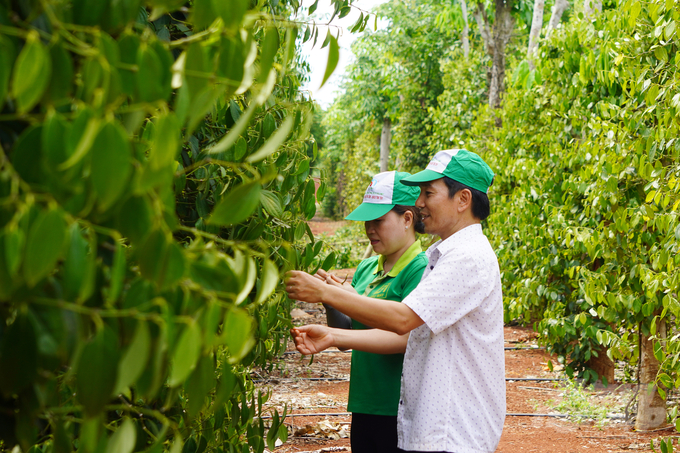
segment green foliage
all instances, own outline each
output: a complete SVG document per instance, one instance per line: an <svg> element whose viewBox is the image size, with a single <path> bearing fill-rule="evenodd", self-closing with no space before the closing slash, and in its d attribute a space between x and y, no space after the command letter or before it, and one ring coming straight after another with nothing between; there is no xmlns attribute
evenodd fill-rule
<svg viewBox="0 0 680 453"><path fill-rule="evenodd" d="M335 199L324 206L324 214L340 218L354 208L374 174L379 172L380 135L384 119L389 118L392 124L392 146L390 152L390 169L410 170L426 164L428 156L429 109L437 105L437 96L442 92L441 73L438 60L444 56L448 38L434 23L439 9L439 4L420 2L413 5L392 0L377 8L376 13L391 23L386 30L365 33L354 42L352 49L357 60L349 67L345 91L329 109L324 118L327 138L323 152L323 166L329 178L329 194Z"/></svg>
<svg viewBox="0 0 680 453"><path fill-rule="evenodd" d="M471 109L464 107L475 94L478 71L466 76L467 63L448 65L440 108L435 114L439 132L437 141L450 137L455 145L479 151L497 173L492 190L493 206L487 229L503 268L505 319L533 323L550 350L567 359L567 371L593 381L598 376L588 366L591 359L607 352L613 359L638 360L637 334L653 335L657 320L672 322L677 316L678 255L677 216L680 147L675 139L678 132L678 98L673 88L678 81L678 42L674 27L679 18L674 2L656 1L641 3L631 1L605 12L593 22L574 19L542 44L537 69L532 73L518 60L499 115L503 127L497 128L495 119L485 108ZM663 363L674 383L676 376L672 359ZM663 348L657 348L663 361Z"/></svg>
<svg viewBox="0 0 680 453"><path fill-rule="evenodd" d="M315 107L297 91L304 75L294 63L299 22L290 20L300 7L295 0L268 5L242 1L164 0L95 2L50 0L38 2L0 2L0 449L19 445L22 451L189 451L260 452L287 434L282 415L275 413L269 427L262 420L268 395L257 390L249 378L249 365L271 366L271 359L285 350L288 336L290 303L279 286L281 272L291 268L312 270L321 265L321 246L305 223L314 215L316 201L312 164L318 149L310 135ZM306 27L306 40L319 29Z"/></svg>

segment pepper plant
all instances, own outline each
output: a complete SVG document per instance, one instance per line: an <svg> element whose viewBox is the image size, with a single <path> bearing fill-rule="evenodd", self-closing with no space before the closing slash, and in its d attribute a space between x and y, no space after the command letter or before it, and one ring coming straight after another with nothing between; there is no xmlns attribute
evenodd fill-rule
<svg viewBox="0 0 680 453"><path fill-rule="evenodd" d="M38 0L23 2L0 1L0 450L101 452L166 451L260 452L288 434L277 411L265 427L267 393L256 390L247 373L252 365L266 367L286 348L290 303L279 286L280 276L288 268L315 270L322 244L315 240L307 224L326 188L311 180L309 150L317 151L309 134L314 106L298 89L305 76L298 65L297 45L318 36L320 28L295 19L301 11L298 1L144 0ZM346 1L332 1L337 15L350 7ZM328 74L337 62L337 52L330 52ZM329 35L328 44L337 50L335 38Z"/></svg>

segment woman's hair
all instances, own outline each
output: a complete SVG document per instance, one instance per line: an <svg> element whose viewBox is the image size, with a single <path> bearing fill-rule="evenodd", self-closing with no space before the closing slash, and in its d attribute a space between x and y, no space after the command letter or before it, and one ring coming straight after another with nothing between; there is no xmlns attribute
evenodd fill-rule
<svg viewBox="0 0 680 453"><path fill-rule="evenodd" d="M391 210L402 216L406 211L410 211L413 215L413 220L414 228L417 233L423 234L425 233L424 224L422 220L422 216L419 209L413 206L400 205L395 205Z"/></svg>

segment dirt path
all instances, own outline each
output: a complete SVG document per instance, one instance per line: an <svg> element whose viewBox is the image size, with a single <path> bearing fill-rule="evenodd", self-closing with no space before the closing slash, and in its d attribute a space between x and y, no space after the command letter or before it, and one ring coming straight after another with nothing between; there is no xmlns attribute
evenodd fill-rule
<svg viewBox="0 0 680 453"><path fill-rule="evenodd" d="M533 452L570 453L610 453L651 452L650 440L673 435L673 429L651 433L637 433L622 419L609 419L601 427L593 421L541 416L546 414L560 415L555 406L566 401L574 403L576 408L571 413L613 403L621 412L632 393L631 387L613 385L588 392L578 392L572 397L559 380L565 378L559 370L549 371L547 364L551 357L536 345L536 334L529 328L505 327L507 416L497 453ZM347 395L349 386L350 352L330 351L315 356L313 362L294 351L293 345L289 344L288 351L273 372L262 376L261 386L271 390L272 397L269 403L280 411L286 406L289 414L286 420L290 435L288 441L274 450L278 453L351 451L349 445L349 428L350 416L346 411ZM295 325L325 323L325 314L322 307L301 303L292 313ZM309 223L314 232L332 233L342 223L321 221ZM579 401L577 397L588 396L587 402Z"/></svg>

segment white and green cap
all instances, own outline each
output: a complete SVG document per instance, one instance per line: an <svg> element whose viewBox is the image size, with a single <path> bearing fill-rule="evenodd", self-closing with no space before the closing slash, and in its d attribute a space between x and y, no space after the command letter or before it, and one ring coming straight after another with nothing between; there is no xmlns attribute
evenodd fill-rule
<svg viewBox="0 0 680 453"><path fill-rule="evenodd" d="M475 153L462 149L453 149L449 150L439 151L431 160L426 169L402 180L402 184L413 185L438 179L446 176L465 185L482 192L486 193L494 178L494 173L481 157Z"/></svg>
<svg viewBox="0 0 680 453"><path fill-rule="evenodd" d="M362 203L348 215L344 219L359 221L371 221L383 216L387 213L396 205L415 206L415 203L420 194L420 188L416 186L410 186L399 183L405 178L411 176L410 173L393 171L389 171L380 173L374 176L371 183L366 190Z"/></svg>

